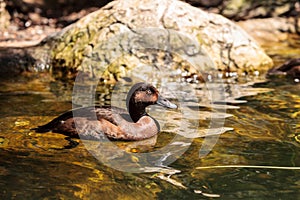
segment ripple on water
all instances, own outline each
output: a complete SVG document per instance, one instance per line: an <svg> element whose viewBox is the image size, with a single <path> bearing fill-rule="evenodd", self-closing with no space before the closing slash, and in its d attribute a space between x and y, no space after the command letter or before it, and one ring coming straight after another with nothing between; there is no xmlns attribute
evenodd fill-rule
<svg viewBox="0 0 300 200"><path fill-rule="evenodd" d="M202 166L227 165L271 165L300 166L299 145L300 98L298 85L270 84L252 84L223 83L225 88L224 99L220 98L212 102L207 88L214 89L215 85L206 86L202 88L200 84L191 84L189 90L171 92L165 91L164 95L177 103L181 103L178 110L166 110L154 106L148 110L150 114L159 120L162 130L158 137L139 142L114 142L118 149L124 150L120 155L113 151L101 146L107 153L105 157L112 160L117 160L129 155L123 163L132 167L139 167L143 174L126 174L107 167L94 158L79 140L73 139L80 143L76 148L70 149L64 148L70 144L62 135L50 133L38 134L29 129L47 122L59 114L71 108L71 101L60 96L70 97L70 91L50 91L56 89L63 90L61 83L58 88L51 83L36 80L26 83L0 83L6 86L1 89L0 100L1 111L0 132L0 187L5 189L5 193L0 194L1 197L22 197L26 199L54 197L68 199L73 198L102 197L107 199L139 196L144 198L171 195L177 194L193 198L199 198L200 192L229 198L262 196L267 195L275 188L279 191L285 191L286 197L295 193L299 188L297 181L300 177L292 171L285 172L281 171L261 169L215 169L201 170L196 168ZM189 147L187 151L169 166L163 166L164 162L161 159L161 166L141 167L140 162L152 164L147 160L141 160L133 154L152 152L164 147L170 143L172 153L159 155L175 157L175 151L183 146ZM208 134L220 136L210 152L205 157L199 158L199 151L206 139ZM99 144L92 141L86 141L95 151L99 150ZM112 98L108 95L98 95L106 104ZM99 92L112 90L112 86L97 90ZM176 136L190 139L173 141ZM124 100L127 92L124 88L122 97ZM194 97L187 95L194 89Z"/></svg>

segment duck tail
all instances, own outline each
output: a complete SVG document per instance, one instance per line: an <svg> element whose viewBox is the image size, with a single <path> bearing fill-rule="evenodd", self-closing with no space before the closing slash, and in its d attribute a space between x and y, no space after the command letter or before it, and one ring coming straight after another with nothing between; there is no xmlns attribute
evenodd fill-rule
<svg viewBox="0 0 300 200"><path fill-rule="evenodd" d="M35 128L30 129L33 130L38 133L44 133L53 131L55 128L56 127L60 124L65 120L71 117L73 117L72 112L73 111L68 111L70 112L67 112L59 116L48 123L37 127Z"/></svg>
<svg viewBox="0 0 300 200"><path fill-rule="evenodd" d="M42 133L51 132L55 124L54 121L52 121L44 125L29 129L32 130L38 133Z"/></svg>

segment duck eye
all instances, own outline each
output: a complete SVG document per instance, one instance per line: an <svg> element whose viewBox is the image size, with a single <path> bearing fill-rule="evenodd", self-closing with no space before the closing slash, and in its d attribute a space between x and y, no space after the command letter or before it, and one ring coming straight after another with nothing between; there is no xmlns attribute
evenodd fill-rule
<svg viewBox="0 0 300 200"><path fill-rule="evenodd" d="M153 94L152 93L152 91L148 89L147 91L146 89L146 94L149 95Z"/></svg>

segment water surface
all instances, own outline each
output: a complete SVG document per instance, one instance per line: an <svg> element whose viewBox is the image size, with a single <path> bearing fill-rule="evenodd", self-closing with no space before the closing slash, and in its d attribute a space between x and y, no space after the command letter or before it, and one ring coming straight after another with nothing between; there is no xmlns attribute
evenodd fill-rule
<svg viewBox="0 0 300 200"><path fill-rule="evenodd" d="M98 143L91 141L82 142L78 139L66 140L65 136L53 133L39 134L29 129L47 122L63 112L72 108L71 95L71 86L54 80L47 74L29 74L13 79L1 81L0 94L0 175L1 199L207 199L211 198L230 199L300 199L300 174L298 169L288 167L300 167L300 85L290 80L272 81L265 80L263 75L256 77L249 77L242 83L235 83L231 80L223 84L226 90L226 102L217 102L213 105L205 102L205 91L200 84L189 84L189 88L193 88L195 97L201 99L200 103L188 98L184 101L179 110L165 110L158 107L151 108L148 112L162 122L162 132L155 138L140 142L114 142L118 148L125 150L121 155L107 150L107 159L117 160L121 167L139 168L142 173L134 173L122 172L102 164L90 151L92 147L99 148ZM138 153L154 152L171 143L175 144L166 158L176 160L167 166L162 159L155 169L151 162L166 155L163 153L148 160L139 160ZM207 138L197 137L211 129L216 128L217 142L206 156L199 157L199 151ZM102 87L95 96L103 102L120 102L112 95L105 95L113 87ZM189 145L183 155L176 157L175 153L184 143L174 143L174 137L190 138L180 140ZM277 63L282 62L283 58L296 56L297 49L288 55L269 51ZM181 103L175 98L177 94L162 90L166 96L177 103ZM218 117L225 119L218 125L211 125ZM126 89L117 94L123 96L119 100L125 99ZM143 167L147 163L150 167ZM290 50L295 48L288 46Z"/></svg>

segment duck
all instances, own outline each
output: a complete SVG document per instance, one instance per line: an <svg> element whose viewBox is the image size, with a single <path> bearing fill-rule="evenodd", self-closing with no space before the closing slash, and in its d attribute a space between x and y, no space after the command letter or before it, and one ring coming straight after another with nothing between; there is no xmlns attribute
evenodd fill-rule
<svg viewBox="0 0 300 200"><path fill-rule="evenodd" d="M127 110L125 109L113 106L93 106L77 108L66 112L55 118L47 124L38 127L34 129L37 133L53 132L62 134L72 138L77 138L93 140L100 140L106 137L111 140L123 140L132 141L143 140L154 136L160 132L160 126L157 120L152 117L146 112L146 108L151 105L157 105L172 109L176 109L177 105L172 103L161 95L153 85L144 82L140 82L133 85L127 94L126 103Z"/></svg>
<svg viewBox="0 0 300 200"><path fill-rule="evenodd" d="M280 75L287 76L294 79L300 79L300 58L294 58L287 61L283 64L280 66L270 69L267 74L269 77L276 76Z"/></svg>

